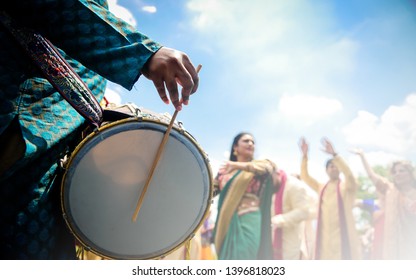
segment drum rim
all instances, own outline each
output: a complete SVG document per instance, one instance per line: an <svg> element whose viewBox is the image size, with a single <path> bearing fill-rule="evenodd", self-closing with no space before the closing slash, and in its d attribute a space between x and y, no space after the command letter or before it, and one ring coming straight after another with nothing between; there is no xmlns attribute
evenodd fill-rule
<svg viewBox="0 0 416 280"><path fill-rule="evenodd" d="M64 166L64 173L61 182L60 194L61 210L67 227L76 240L81 244L83 248L103 258L108 259L142 260L155 259L160 259L175 251L191 240L195 236L197 231L200 229L204 222L209 217L210 209L212 204L214 187L213 186L213 174L211 165L207 154L197 142L195 138L184 129L172 125L172 129L185 136L197 150L200 153L206 168L208 177L208 195L206 199L206 204L207 206L200 220L192 231L190 235L181 242L169 250L160 255L141 258L128 257L124 258L115 258L112 256L107 255L92 247L88 244L77 234L73 228L74 226L69 220L67 213L69 212L65 200L65 184L68 174L69 167L73 162L75 157L81 150L91 139L95 138L97 134L120 124L135 122L150 122L152 123L166 125L166 130L168 124L159 120L143 115L139 117L131 117L107 123L96 129L85 137L75 148L70 154L67 161Z"/></svg>

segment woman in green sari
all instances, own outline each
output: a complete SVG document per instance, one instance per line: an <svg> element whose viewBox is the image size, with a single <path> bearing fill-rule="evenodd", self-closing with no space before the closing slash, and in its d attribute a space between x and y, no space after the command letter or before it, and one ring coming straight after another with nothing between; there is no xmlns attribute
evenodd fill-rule
<svg viewBox="0 0 416 280"><path fill-rule="evenodd" d="M213 240L215 244L217 254L219 260L256 259L272 259L271 226L271 221L270 212L272 195L275 191L271 175L276 168L275 164L269 160L253 160L255 148L254 138L250 133L242 132L235 137L232 145L229 160L220 169L215 181L216 187L219 193L218 206L218 213L214 230Z"/></svg>

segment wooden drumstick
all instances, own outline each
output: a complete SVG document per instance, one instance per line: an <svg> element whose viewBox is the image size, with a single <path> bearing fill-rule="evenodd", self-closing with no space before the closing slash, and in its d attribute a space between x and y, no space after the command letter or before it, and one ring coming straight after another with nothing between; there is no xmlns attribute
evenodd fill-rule
<svg viewBox="0 0 416 280"><path fill-rule="evenodd" d="M157 151L156 155L149 173L149 175L140 196L135 210L132 219L133 222L137 221L137 217L144 199L145 193L146 193L155 170L158 162L164 149L166 143L169 135L174 123L176 117L179 111L175 109L175 111L173 115L159 147ZM196 67L196 72L199 73L199 72L202 67L201 63Z"/></svg>

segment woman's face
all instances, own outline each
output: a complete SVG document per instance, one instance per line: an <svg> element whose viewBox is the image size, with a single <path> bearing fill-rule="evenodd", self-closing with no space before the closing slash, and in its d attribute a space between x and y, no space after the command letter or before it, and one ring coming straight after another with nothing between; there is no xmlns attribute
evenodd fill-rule
<svg viewBox="0 0 416 280"><path fill-rule="evenodd" d="M414 183L414 179L412 174L406 167L401 164L396 164L392 170L392 174L394 183L397 189L402 190L410 186Z"/></svg>
<svg viewBox="0 0 416 280"><path fill-rule="evenodd" d="M252 160L254 156L255 146L254 137L248 134L244 134L238 141L236 146L234 146L234 151L237 155L238 158L241 158L247 160Z"/></svg>

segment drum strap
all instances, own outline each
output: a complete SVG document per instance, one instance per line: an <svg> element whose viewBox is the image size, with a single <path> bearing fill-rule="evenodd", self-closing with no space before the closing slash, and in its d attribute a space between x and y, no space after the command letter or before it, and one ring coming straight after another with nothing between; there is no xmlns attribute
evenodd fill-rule
<svg viewBox="0 0 416 280"><path fill-rule="evenodd" d="M102 108L88 87L74 70L53 45L50 41L45 38L40 34L29 29L17 25L10 16L3 11L0 11L0 23L4 26L15 39L45 77L55 88L62 96L66 100L74 107L74 109L93 125L98 128L101 124L103 120L103 112Z"/></svg>

